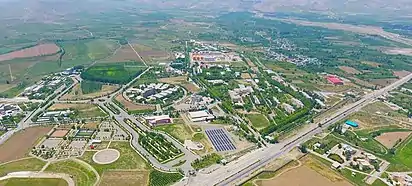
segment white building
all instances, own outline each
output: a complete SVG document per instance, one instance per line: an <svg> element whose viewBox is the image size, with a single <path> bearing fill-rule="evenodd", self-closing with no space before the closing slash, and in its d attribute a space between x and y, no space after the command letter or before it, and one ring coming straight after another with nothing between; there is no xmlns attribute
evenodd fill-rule
<svg viewBox="0 0 412 186"><path fill-rule="evenodd" d="M214 115L210 114L206 111L197 111L193 112L189 112L188 117L189 115L189 119L193 122L198 122L211 120L215 118Z"/></svg>
<svg viewBox="0 0 412 186"><path fill-rule="evenodd" d="M291 100L292 104L296 106L298 108L303 108L304 106L304 104L299 100L295 98L292 98Z"/></svg>
<svg viewBox="0 0 412 186"><path fill-rule="evenodd" d="M284 103L280 106L289 114L291 114L295 112L295 109L293 108L294 107L286 103Z"/></svg>

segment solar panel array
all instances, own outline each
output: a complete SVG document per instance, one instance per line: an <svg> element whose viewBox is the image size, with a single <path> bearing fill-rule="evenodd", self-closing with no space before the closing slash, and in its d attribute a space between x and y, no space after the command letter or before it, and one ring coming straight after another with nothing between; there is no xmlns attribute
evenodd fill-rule
<svg viewBox="0 0 412 186"><path fill-rule="evenodd" d="M213 129L206 129L205 131L208 137L217 151L226 151L235 150L236 148L223 128L215 128Z"/></svg>

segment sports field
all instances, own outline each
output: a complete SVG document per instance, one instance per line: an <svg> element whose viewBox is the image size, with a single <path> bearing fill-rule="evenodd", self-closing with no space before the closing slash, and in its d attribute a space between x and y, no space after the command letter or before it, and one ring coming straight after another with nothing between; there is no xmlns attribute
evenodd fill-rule
<svg viewBox="0 0 412 186"><path fill-rule="evenodd" d="M262 129L266 127L270 124L268 119L263 115L261 114L247 114L246 116L254 127L259 130L260 129Z"/></svg>

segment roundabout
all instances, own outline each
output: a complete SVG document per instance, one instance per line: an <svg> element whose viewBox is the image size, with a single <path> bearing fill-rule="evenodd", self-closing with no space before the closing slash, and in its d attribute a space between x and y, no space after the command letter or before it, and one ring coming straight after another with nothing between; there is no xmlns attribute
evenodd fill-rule
<svg viewBox="0 0 412 186"><path fill-rule="evenodd" d="M116 161L120 157L120 153L118 150L114 149L106 149L96 152L93 156L93 161L98 164L110 164Z"/></svg>

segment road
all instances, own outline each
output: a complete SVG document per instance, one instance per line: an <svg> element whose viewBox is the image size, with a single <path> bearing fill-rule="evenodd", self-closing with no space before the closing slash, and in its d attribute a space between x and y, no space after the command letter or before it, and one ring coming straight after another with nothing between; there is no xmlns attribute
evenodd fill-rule
<svg viewBox="0 0 412 186"><path fill-rule="evenodd" d="M221 166L220 168L209 174L203 174L199 173L197 176L188 178L175 185L193 185L193 184L205 186L222 185L234 185L239 180L248 176L257 170L265 166L266 164L288 152L293 148L302 143L312 138L316 134L321 132L329 126L343 119L348 115L362 108L378 97L387 93L412 79L412 74L410 74L386 87L366 95L358 101L352 104L346 106L340 109L329 117L319 123L313 124L297 133L296 135L278 144L272 144L265 148L256 150L242 157L235 161L231 162L225 166ZM323 126L319 129L319 124Z"/></svg>

